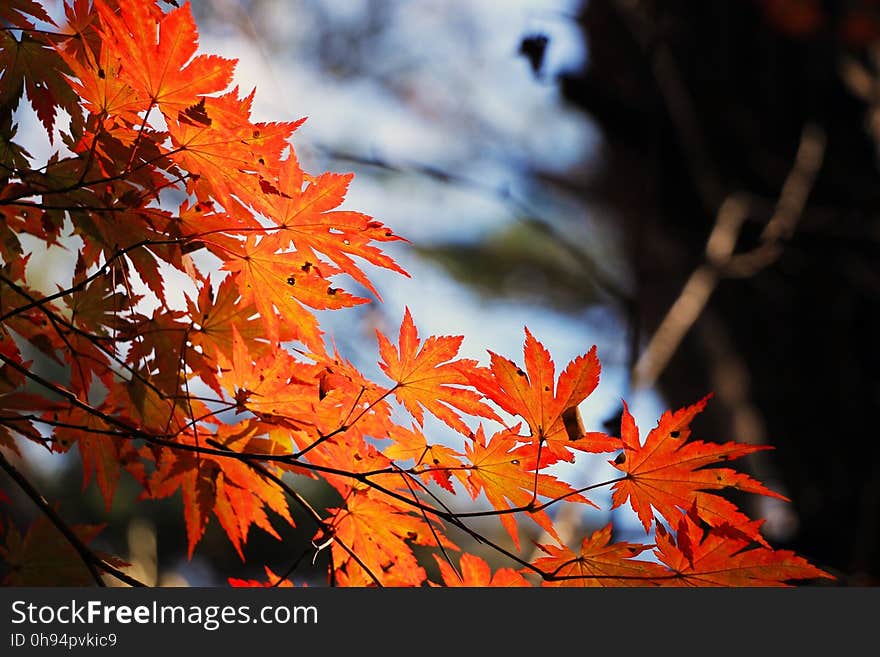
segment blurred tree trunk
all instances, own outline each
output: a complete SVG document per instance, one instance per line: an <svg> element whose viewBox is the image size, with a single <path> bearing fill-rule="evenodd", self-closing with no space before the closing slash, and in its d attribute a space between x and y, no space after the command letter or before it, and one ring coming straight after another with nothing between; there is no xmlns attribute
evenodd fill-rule
<svg viewBox="0 0 880 657"><path fill-rule="evenodd" d="M779 240L780 249L763 266L742 277L720 278L710 298L657 382L672 406L694 402L709 389L719 393L699 426L699 436L719 440L759 440L777 447L754 465L771 486L791 497L796 519L768 521L775 546L797 550L841 575L847 584L880 584L880 450L875 425L880 404L880 180L870 101L880 87L873 80L878 30L868 2L826 3L790 0L690 2L683 0L588 0L580 15L590 59L585 70L562 76L564 96L592 116L603 133L602 169L584 184L584 198L612 205L630 240L629 257L638 282L632 319L644 341L656 330L694 269L704 263L706 242L726 199L745 198L748 206L734 246L737 254L757 247L792 169L805 125L813 123L824 132L823 159L793 233Z"/></svg>

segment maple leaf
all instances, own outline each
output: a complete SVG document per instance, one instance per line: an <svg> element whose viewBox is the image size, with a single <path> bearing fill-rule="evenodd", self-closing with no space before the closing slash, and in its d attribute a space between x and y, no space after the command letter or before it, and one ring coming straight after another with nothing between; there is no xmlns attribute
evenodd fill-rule
<svg viewBox="0 0 880 657"><path fill-rule="evenodd" d="M109 276L101 276L88 280L84 254L80 250L77 255L73 278L73 291L64 297L64 302L69 309L71 323L85 330L95 327L102 337L126 328L126 324L119 316L121 311L129 306L129 300L136 303L143 297L135 296L131 299L128 295L116 290Z"/></svg>
<svg viewBox="0 0 880 657"><path fill-rule="evenodd" d="M520 573L511 568L500 568L492 574L489 564L480 557L467 553L463 553L460 558L459 563L460 574L454 570L448 562L437 555L433 555L438 564L444 584L448 587L531 587L531 585Z"/></svg>
<svg viewBox="0 0 880 657"><path fill-rule="evenodd" d="M120 2L117 12L103 0L95 0L95 7L102 22L98 28L104 43L123 64L120 70L121 77L137 92L158 105L163 114L171 115L198 102L200 96L224 91L231 83L236 62L216 55L196 55L198 32L188 3L164 14L151 2Z"/></svg>
<svg viewBox="0 0 880 657"><path fill-rule="evenodd" d="M165 288L167 273L160 265L168 264L181 271L185 270L179 245L168 243L166 228L171 219L170 213L154 208L128 209L127 202L141 203L142 199L140 193L131 182L124 183L117 181L110 192L116 199L107 209L114 209L114 221L107 221L107 212L97 213L82 213L75 230L85 243L80 253L87 267L110 261L119 273L128 279L131 269L136 270L137 275L162 304L166 303ZM87 197L75 199L63 196L62 201L74 205L79 203L102 206L104 198ZM132 307L139 298L129 289L130 302L127 306ZM125 258L119 258L119 251L125 249Z"/></svg>
<svg viewBox="0 0 880 657"><path fill-rule="evenodd" d="M304 422L300 419L315 416L315 408L319 401L319 388L313 371L277 345L273 345L264 353L255 359L247 344L233 324L232 329L232 358L228 361L224 355L217 355L223 374L221 384L236 402L236 412L249 411L264 419L290 418L289 426L312 428L306 434L313 439L319 437L314 422Z"/></svg>
<svg viewBox="0 0 880 657"><path fill-rule="evenodd" d="M419 586L427 579L424 568L419 564L412 550L412 545L430 545L440 536L439 529L430 527L424 518L390 501L377 499L367 491L353 491L346 500L344 508L330 508L332 534L356 554L363 567L335 540L332 545L334 564L340 564L345 569L349 578L356 576L364 583L372 583L371 574L386 586ZM443 540L444 547L455 547L447 540ZM364 572L365 566L370 572Z"/></svg>
<svg viewBox="0 0 880 657"><path fill-rule="evenodd" d="M252 303L265 322L268 339L277 341L280 334L279 324L283 321L295 328L298 338L312 349L321 350L322 341L316 318L302 304L318 309L337 309L368 303L368 299L357 297L331 285L327 277L337 272L332 267L310 261L297 252L287 252L277 253L274 246L267 241L257 242L255 234L251 233L238 253L229 255L222 268L233 273L240 292L240 304Z"/></svg>
<svg viewBox="0 0 880 657"><path fill-rule="evenodd" d="M93 475L104 500L106 510L110 511L123 467L142 484L146 482L146 473L137 450L132 443L94 414L77 407L69 407L65 410L47 413L47 419L60 423L55 429L53 434L55 441L52 451L65 452L76 443L82 460L83 476L82 489L85 490Z"/></svg>
<svg viewBox="0 0 880 657"><path fill-rule="evenodd" d="M324 173L309 180L304 190L305 175L292 153L279 167L277 193L264 194L256 198L255 209L273 221L279 229L273 236L280 248L288 248L292 242L298 251L306 257L316 258L315 251L325 256L381 300L381 297L369 279L350 256L357 256L372 264L409 276L394 260L371 243L393 241L402 239L381 223L364 214L336 209L344 200L353 174Z"/></svg>
<svg viewBox="0 0 880 657"><path fill-rule="evenodd" d="M20 281L15 288L7 284L0 285L0 308L13 309L22 306L26 309L20 312L7 312L4 327L27 340L44 355L55 362L60 363L59 352L68 347L56 332L51 329L48 312L57 312L57 308L52 303L44 303L38 308L24 301L43 298L43 294L29 288L25 282L25 269L31 254L29 254L21 258L17 258L0 267L0 274L12 281Z"/></svg>
<svg viewBox="0 0 880 657"><path fill-rule="evenodd" d="M156 470L151 475L146 495L155 499L164 498L181 489L188 544L188 557L191 558L195 547L202 538L212 513L216 517L242 561L246 561L243 551L251 525L256 525L275 538L281 538L270 522L266 511L270 509L288 523L294 526L284 494L276 484L266 479L245 463L236 459L163 448ZM222 445L241 439L239 425L220 425L214 435L189 433L180 435L177 442L194 446L205 446L207 439Z"/></svg>
<svg viewBox="0 0 880 657"><path fill-rule="evenodd" d="M771 587L790 586L792 581L820 578L835 579L832 575L812 565L805 559L788 550L775 550L762 546L755 546L751 539L738 527L723 526L711 528L704 532L699 525L693 510L682 514L677 526L677 533L675 538L658 524L656 555L675 575L662 580L663 586L700 586L705 587L732 586ZM746 534L757 534L759 530L755 527ZM759 525L762 521L752 521L752 525Z"/></svg>
<svg viewBox="0 0 880 657"><path fill-rule="evenodd" d="M160 306L148 317L143 317L133 326L127 328L123 335L132 339L132 346L127 355L127 361L134 364L139 364L144 371L150 372L150 382L160 390L172 395L176 393L187 377L184 373L184 364L190 360L190 355L196 355L188 348L190 325L185 322L187 318L185 312L169 310Z"/></svg>
<svg viewBox="0 0 880 657"><path fill-rule="evenodd" d="M79 33L80 39L71 39L59 46L56 50L70 69L71 75L67 76L71 87L82 99L86 108L93 113L130 125L136 125L141 121L138 112L148 109L149 101L146 96L139 95L121 74L125 66L124 61L115 56L115 52L100 41L97 57L89 44L87 36Z"/></svg>
<svg viewBox="0 0 880 657"><path fill-rule="evenodd" d="M490 351L491 365L489 375L477 371L470 380L477 389L507 412L526 421L537 446L546 447L541 459L542 464L549 464L557 460L574 461L572 449L594 452L612 451L620 446L618 440L598 432L580 434L579 421L572 421L579 405L598 385L600 365L595 348L571 361L559 377L559 382L555 382L555 366L548 351L527 329L524 347L525 371L509 359ZM572 427L579 429L573 432Z"/></svg>
<svg viewBox="0 0 880 657"><path fill-rule="evenodd" d="M196 324L190 334L191 341L215 358L219 353L231 360L233 351L233 330L237 332L240 338L254 357L258 357L268 348L269 342L264 339L265 330L259 318L253 317L256 311L254 303L241 303L236 283L231 277L227 277L220 283L215 292L209 276L200 289L196 301L186 297L189 316L195 320ZM282 343L293 339L293 332L286 330L287 324L281 323L279 338Z"/></svg>
<svg viewBox="0 0 880 657"><path fill-rule="evenodd" d="M423 478L432 480L453 494L452 475L465 485L467 481L467 471L461 458L462 455L449 447L437 444L428 445L426 438L415 424L410 430L395 424L390 430L387 436L394 442L383 450L383 456L393 460L413 460L415 469Z"/></svg>
<svg viewBox="0 0 880 657"><path fill-rule="evenodd" d="M306 119L301 119L295 122L251 123L249 119L254 93L240 99L236 88L220 97L204 97L198 104L198 120L184 112L165 118L174 149L168 157L191 175L187 178L187 190L203 202L218 201L230 216L228 222L246 228L255 229L261 226L245 206L255 205L266 192L260 184L260 171L268 172L277 167L283 151L289 147L288 138Z"/></svg>
<svg viewBox="0 0 880 657"><path fill-rule="evenodd" d="M16 108L23 92L27 92L28 99L46 131L51 143L54 139L54 124L58 107L63 108L72 118L81 115L77 97L63 76L69 72L51 42L45 35L23 32L18 41L10 31L0 31L0 70L2 81L0 88L0 107Z"/></svg>
<svg viewBox="0 0 880 657"><path fill-rule="evenodd" d="M394 347L385 335L377 331L382 370L397 384L394 389L395 396L419 423L423 424L425 409L457 431L466 435L471 434L471 429L464 423L458 411L470 415L500 420L493 410L483 402L480 395L464 386L469 385L468 372L476 369L477 361L466 359L455 359L463 340L463 336L431 336L421 343L409 310L407 307L399 331L399 349Z"/></svg>
<svg viewBox="0 0 880 657"><path fill-rule="evenodd" d="M548 576L541 585L548 587L570 587L657 586L655 578L663 578L668 572L656 563L638 560L633 558L654 546L624 542L612 542L612 525L610 523L583 539L579 553L575 554L569 547L540 544L536 545L549 556L536 558L532 564Z"/></svg>
<svg viewBox="0 0 880 657"><path fill-rule="evenodd" d="M595 506L592 502L578 493L569 485L551 475L531 471L526 464L532 452L530 446L519 446L519 436L508 430L499 431L486 442L485 433L481 424L472 442L465 444L465 453L471 463L469 472L468 485L474 499L483 491L494 509L499 511L500 520L518 549L520 545L516 521L511 510L516 509L527 511L530 517L555 539L559 539L552 521L545 510L530 510L538 504L539 498L564 499L569 502L580 502Z"/></svg>
<svg viewBox="0 0 880 657"><path fill-rule="evenodd" d="M744 456L771 447L731 442L721 444L696 441L687 442L690 435L690 425L695 416L703 410L710 395L695 404L674 412L666 411L641 445L635 421L624 402L621 431L624 450L611 464L626 474L625 478L613 485L612 508L617 508L629 500L647 532L654 519L654 510L671 523L681 512L696 504L700 518L715 527L724 524L748 526L749 519L730 501L709 491L730 488L764 495L787 501L785 497L770 490L747 475L729 468L705 467ZM752 539L764 542L757 530L753 529Z"/></svg>
<svg viewBox="0 0 880 657"><path fill-rule="evenodd" d="M0 421L0 446L9 448L16 455L21 456L12 428L19 434L42 443L42 436L29 420L15 412L15 399L23 397L36 397L30 393L24 392L23 388L26 383L26 377L15 365L25 368L29 366L30 362L23 362L19 348L4 326L0 323L0 357L3 361L0 365ZM24 406L29 409L35 406L39 408L44 402L40 397L34 405L25 399Z"/></svg>
<svg viewBox="0 0 880 657"><path fill-rule="evenodd" d="M50 24L54 26L55 23L43 7L35 0L6 0L0 7L0 22L22 28L34 28L34 23L27 17L32 17Z"/></svg>

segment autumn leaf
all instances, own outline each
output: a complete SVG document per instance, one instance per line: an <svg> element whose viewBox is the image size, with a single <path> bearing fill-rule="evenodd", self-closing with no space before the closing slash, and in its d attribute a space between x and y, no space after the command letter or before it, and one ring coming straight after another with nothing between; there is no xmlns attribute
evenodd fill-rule
<svg viewBox="0 0 880 657"><path fill-rule="evenodd" d="M465 444L465 454L471 462L468 483L473 499L483 492L493 508L498 511L500 520L518 549L520 544L514 512L519 511L527 512L532 519L555 539L560 540L552 521L546 511L536 508L543 499L564 499L569 502L579 502L596 506L568 484L551 475L533 472L525 466L532 452L531 447L519 445L520 437L511 431L503 430L493 435L487 443L483 427L479 426L472 442Z"/></svg>
<svg viewBox="0 0 880 657"><path fill-rule="evenodd" d="M239 291L232 277L226 277L215 290L209 276L199 290L197 299L186 298L189 315L197 322L190 334L191 341L213 357L222 355L231 360L233 349L233 330L236 331L253 356L259 356L261 351L268 348L268 342L264 337L265 330L260 319L255 316L255 305L251 303L239 303ZM281 324L279 338L282 342L293 339L292 332L285 330L286 324Z"/></svg>
<svg viewBox="0 0 880 657"><path fill-rule="evenodd" d="M114 430L98 417L79 408L75 407L59 412L46 413L46 418L59 425L54 429L54 451L65 452L75 444L78 448L82 462L83 476L82 488L85 489L94 475L104 501L106 510L110 511L122 470L126 469L142 484L146 478L146 473L135 446L127 440L125 434Z"/></svg>
<svg viewBox="0 0 880 657"><path fill-rule="evenodd" d="M315 373L285 350L274 344L259 356L248 349L248 345L239 333L237 327L232 325L232 357L228 360L224 355L217 355L222 372L222 386L235 403L237 413L248 411L262 418L288 418L290 427L299 423L295 419L313 416L319 400L319 385ZM309 435L317 439L316 431L311 431Z"/></svg>
<svg viewBox="0 0 880 657"><path fill-rule="evenodd" d="M394 442L383 450L383 455L391 460L413 461L413 468L423 479L432 480L451 493L455 492L452 482L453 475L464 485L467 481L467 470L461 458L463 455L443 444L429 444L423 432L415 424L410 430L398 425L393 425L387 436Z"/></svg>
<svg viewBox="0 0 880 657"><path fill-rule="evenodd" d="M340 564L349 577L363 585L372 584L375 576L384 586L418 586L427 579L424 568L420 565L412 550L412 545L432 545L436 540L438 529L432 530L424 518L393 502L377 499L367 491L355 491L346 499L345 507L327 509L331 516L330 523L335 539L332 544L334 563ZM358 556L356 560L340 543L345 545ZM444 540L445 547L454 547L448 541Z"/></svg>
<svg viewBox="0 0 880 657"><path fill-rule="evenodd" d="M381 300L381 296L367 276L350 256L358 257L372 264L405 275L409 275L391 257L371 243L401 240L390 228L362 213L337 209L344 201L353 174L324 173L316 177L306 177L295 157L291 155L280 164L276 191L255 197L255 209L274 223L278 228L270 237L282 250L292 246L305 257L317 263L319 253L328 259Z"/></svg>
<svg viewBox="0 0 880 657"><path fill-rule="evenodd" d="M69 78L70 86L83 100L86 108L92 113L131 125L137 125L140 121L138 114L149 106L149 98L138 93L121 74L126 62L116 56L115 52L101 42L99 51L97 55L92 51L86 35L80 34L80 39L70 39L56 50L71 71Z"/></svg>
<svg viewBox="0 0 880 657"><path fill-rule="evenodd" d="M64 109L72 118L81 115L77 97L63 76L69 72L49 39L40 33L22 32L20 39L16 39L12 31L4 30L0 32L0 71L2 78L0 89L0 107L16 108L23 93L26 92L31 105L45 128L51 143L54 138L55 121L58 108Z"/></svg>
<svg viewBox="0 0 880 657"><path fill-rule="evenodd" d="M211 513L215 516L241 559L245 560L243 549L252 525L258 526L271 536L280 539L279 532L271 525L267 511L271 510L290 525L294 524L289 512L285 495L276 484L263 477L246 463L232 458L195 453L191 451L164 449L149 482L149 496L158 499L166 497L181 489L188 544L188 555L191 559L195 547L201 539L208 524ZM238 440L236 425L221 425L215 434L182 436L177 442L193 447L208 446L207 440L224 445L233 439Z"/></svg>
<svg viewBox="0 0 880 657"><path fill-rule="evenodd" d="M757 525L747 532L724 525L702 530L693 512L682 514L677 524L677 533L675 537L658 524L656 556L672 571L673 576L663 580L663 586L740 587L771 587L790 586L792 581L834 577L813 565L790 550L774 550L764 546L754 544L748 535L759 533ZM760 520L750 524L760 525Z"/></svg>
<svg viewBox="0 0 880 657"><path fill-rule="evenodd" d="M707 467L770 448L762 446L731 442L721 444L689 441L691 421L706 407L709 395L695 404L674 412L666 411L641 445L635 421L624 402L621 431L624 450L611 464L627 476L613 485L612 508L617 508L628 500L647 532L654 520L654 510L669 522L674 521L680 513L695 504L700 518L713 526L723 525L748 526L748 518L731 502L719 495L707 491L730 489L760 494L780 499L786 499L748 476L729 468ZM755 528L751 538L761 542L765 541Z"/></svg>
<svg viewBox="0 0 880 657"><path fill-rule="evenodd" d="M656 578L667 576L666 570L655 563L634 558L654 546L647 544L638 544L626 542L612 542L613 525L609 524L585 537L577 554L564 546L538 544L538 548L548 555L534 560L531 564L546 575L542 586L549 587L566 587L657 586Z"/></svg>
<svg viewBox="0 0 880 657"><path fill-rule="evenodd" d="M6 0L0 7L0 22L22 28L34 28L35 25L30 18L35 18L48 23L54 26L54 22L41 4L35 0Z"/></svg>
<svg viewBox="0 0 880 657"><path fill-rule="evenodd" d="M531 585L519 572L511 568L500 568L492 573L489 564L480 557L467 553L462 553L459 563L460 574L444 559L435 554L434 557L438 564L444 584L448 587L530 587Z"/></svg>
<svg viewBox="0 0 880 657"><path fill-rule="evenodd" d="M477 389L511 415L522 417L528 425L536 447L547 448L541 459L541 464L548 464L557 460L574 461L572 449L593 452L614 451L619 445L619 441L598 432L580 434L579 430L572 431L572 427L579 427L579 423L573 418L578 406L598 385L600 366L595 348L571 361L555 382L555 366L546 348L525 328L526 337L524 345L525 371L509 359L490 351L491 365L489 376L479 371L470 379Z"/></svg>
<svg viewBox="0 0 880 657"><path fill-rule="evenodd" d="M385 374L396 383L394 390L395 396L421 425L424 420L423 409L428 411L457 431L466 435L471 434L471 430L462 419L461 414L500 420L493 410L483 402L480 395L466 387L469 383L468 373L477 367L476 361L456 358L464 337L458 336L431 336L421 343L410 312L407 307L400 327L398 340L399 348L395 348L384 334L377 330L381 360L380 365Z"/></svg>
<svg viewBox="0 0 880 657"><path fill-rule="evenodd" d="M225 224L250 229L260 228L261 224L248 208L259 203L259 199L268 192L259 183L265 179L260 172L270 176L280 161L281 155L289 146L288 139L305 119L292 122L263 122L253 123L249 120L254 94L239 99L236 87L232 91L217 97L204 97L195 105L198 110L165 117L173 148L169 158L190 174L187 179L187 191L204 203L218 202L228 215ZM214 229L210 226L206 226L204 233Z"/></svg>
<svg viewBox="0 0 880 657"><path fill-rule="evenodd" d="M289 324L299 340L313 349L320 350L322 343L321 334L315 317L303 305L318 309L337 309L368 303L368 299L356 297L331 284L329 277L338 272L332 266L310 261L298 252L276 252L275 247L268 241L260 241L251 233L238 253L230 253L222 268L233 273L240 293L240 303L252 303L263 319L269 340L277 341L281 333L280 324L284 322Z"/></svg>
<svg viewBox="0 0 880 657"><path fill-rule="evenodd" d="M180 110L198 102L200 96L225 91L232 81L235 61L214 55L196 55L198 34L189 3L163 14L150 2L120 2L116 11L103 0L95 0L95 7L102 22L98 28L104 43L123 65L120 69L121 76L135 91L153 103L166 115L174 115Z"/></svg>

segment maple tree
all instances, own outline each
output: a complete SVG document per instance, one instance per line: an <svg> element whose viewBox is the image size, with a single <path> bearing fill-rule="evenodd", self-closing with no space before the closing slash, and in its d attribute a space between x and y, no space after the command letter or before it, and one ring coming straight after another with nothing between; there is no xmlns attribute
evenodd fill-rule
<svg viewBox="0 0 880 657"><path fill-rule="evenodd" d="M766 447L690 440L690 426L708 400L663 415L643 442L627 409L618 436L583 429L577 411L599 384L601 366L595 346L570 362L558 376L550 353L526 327L521 362L489 351L487 363L459 357L463 336L421 336L408 309L395 339L377 331L378 364L386 379L374 382L329 344L316 311L336 311L382 299L364 268L372 266L408 275L381 246L404 238L366 214L341 208L353 176L334 173L309 174L301 168L290 139L302 121L265 123L250 119L254 92L243 96L233 84L235 61L198 53L197 29L188 4L75 0L63 4L64 19L54 20L36 0L12 0L0 8L0 215L0 463L10 479L39 505L43 515L26 530L3 523L0 550L9 567L5 585L103 583L112 577L137 585L121 559L88 548L102 527L65 524L64 505L50 505L5 454L23 458L21 443L28 440L55 454L78 450L85 484L94 480L109 511L123 476L138 484L143 502L180 494L189 557L195 553L210 522L219 523L242 561L254 526L281 540L295 509L311 520L315 553L328 549L327 583L352 586L549 586L782 585L831 576L796 554L770 547L754 521L721 493L729 489L785 499L744 473L718 465ZM599 507L590 492L610 488L613 509L630 503L645 531L644 543L615 542L612 523L584 538L578 554L560 541L553 514L564 503ZM16 139L16 112L26 96L57 152L40 164ZM75 266L43 289L28 266L32 243L75 253ZM605 460L621 473L612 480L578 486L554 473L553 467L587 457ZM323 509L290 482L289 473L323 480L338 493L338 501ZM509 564L496 569L450 539L450 528L478 539ZM556 541L536 545L544 556L530 557L520 536L524 522ZM228 578L232 586L291 586L288 577L265 565L266 581ZM510 542L493 541L470 526L473 519L497 519ZM426 414L448 426L454 438L426 436ZM59 364L67 374L59 380L42 374L35 361Z"/></svg>

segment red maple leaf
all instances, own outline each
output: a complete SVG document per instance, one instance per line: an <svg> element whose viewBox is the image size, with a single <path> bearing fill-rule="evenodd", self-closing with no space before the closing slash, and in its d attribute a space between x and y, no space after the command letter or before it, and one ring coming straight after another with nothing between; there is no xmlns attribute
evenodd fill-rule
<svg viewBox="0 0 880 657"><path fill-rule="evenodd" d="M708 467L771 447L731 442L722 444L689 441L691 420L704 409L709 396L697 403L674 412L666 411L641 445L637 425L624 402L621 433L624 450L611 464L626 474L625 478L613 485L612 508L617 508L629 500L647 532L654 520L654 510L669 522L673 522L683 509L688 509L695 504L700 518L714 526L725 524L748 527L748 519L732 502L710 491L730 488L787 500L747 475L728 468ZM751 538L764 541L755 528Z"/></svg>
<svg viewBox="0 0 880 657"><path fill-rule="evenodd" d="M584 538L579 553L575 553L567 547L538 544L539 548L549 556L535 559L532 564L546 575L543 587L569 587L656 586L655 578L663 578L666 574L665 570L656 563L634 559L644 551L650 549L652 545L623 542L612 542L612 526L610 523Z"/></svg>
<svg viewBox="0 0 880 657"><path fill-rule="evenodd" d="M464 552L459 559L459 572L453 569L449 562L435 554L434 557L438 564L444 584L448 587L530 587L531 585L519 572L511 568L500 568L492 573L489 564L480 557Z"/></svg>
<svg viewBox="0 0 880 657"><path fill-rule="evenodd" d="M463 336L431 336L421 343L410 313L407 307L400 328L398 341L400 348L395 348L381 332L377 331L382 370L397 383L393 390L396 397L419 423L423 424L424 408L454 429L466 435L471 434L471 430L462 419L461 414L501 420L482 399L481 395L468 388L471 373L476 370L477 364L473 359L455 359L463 340Z"/></svg>
<svg viewBox="0 0 880 657"><path fill-rule="evenodd" d="M758 527L762 521L753 521L750 531L743 532L741 527L719 526L703 531L693 510L680 516L675 537L658 524L656 556L674 573L662 581L663 586L735 586L768 587L790 586L792 581L820 578L834 578L830 574L812 565L805 559L788 550L775 550L753 543L749 536L758 533Z"/></svg>
<svg viewBox="0 0 880 657"><path fill-rule="evenodd" d="M576 409L599 384L600 365L595 348L571 361L556 382L555 367L548 350L525 328L526 337L524 345L525 371L509 359L490 351L491 367L488 373L484 370L472 373L470 379L476 388L510 414L521 417L527 422L536 450L539 446L543 451L540 464L545 465L560 460L574 461L573 449L591 452L613 451L620 447L619 440L599 432L581 433Z"/></svg>
<svg viewBox="0 0 880 657"><path fill-rule="evenodd" d="M225 91L232 80L235 62L215 55L196 55L198 32L188 3L167 13L160 12L155 4L144 2L121 2L116 10L102 0L95 0L95 7L102 22L98 28L103 42L123 65L120 69L120 75L134 91L158 106L165 115L172 115L198 102L200 96Z"/></svg>

